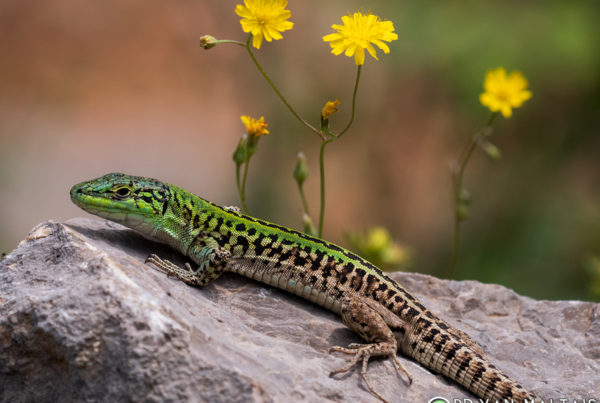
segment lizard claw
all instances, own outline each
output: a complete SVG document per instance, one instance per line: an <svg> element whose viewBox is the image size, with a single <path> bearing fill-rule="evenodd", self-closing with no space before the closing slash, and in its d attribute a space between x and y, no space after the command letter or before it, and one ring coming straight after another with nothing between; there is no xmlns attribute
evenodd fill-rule
<svg viewBox="0 0 600 403"><path fill-rule="evenodd" d="M346 347L335 346L330 349L328 353L339 352L355 356L345 365L330 372L329 376L332 377L337 374L346 372L350 370L362 360L361 371L361 376L370 392L376 397L382 401L387 402L385 398L375 391L367 377L367 368L369 359L373 356L391 356L394 366L396 370L405 374L408 380L408 385L412 384L412 378L408 372L402 366L398 360L396 354L396 348L394 344L382 342L382 343L365 344L353 343Z"/></svg>

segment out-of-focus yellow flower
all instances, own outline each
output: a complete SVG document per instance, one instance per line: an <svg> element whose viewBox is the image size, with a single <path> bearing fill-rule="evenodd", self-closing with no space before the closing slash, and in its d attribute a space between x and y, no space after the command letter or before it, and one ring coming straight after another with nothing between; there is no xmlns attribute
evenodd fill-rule
<svg viewBox="0 0 600 403"><path fill-rule="evenodd" d="M260 136L268 134L270 132L265 128L267 128L267 124L262 116L257 120L243 114L240 118L245 127L250 138L256 138Z"/></svg>
<svg viewBox="0 0 600 403"><path fill-rule="evenodd" d="M378 60L373 44L377 45L386 54L390 53L390 48L383 41L390 42L399 38L394 31L394 27L392 21L382 21L378 16L370 14L363 14L359 11L350 16L345 16L341 17L343 25L334 24L332 27L337 32L324 36L323 40L330 43L333 55L338 55L344 52L346 56L350 57L354 56L356 65L363 65L365 57L364 50L366 49L372 57Z"/></svg>
<svg viewBox="0 0 600 403"><path fill-rule="evenodd" d="M339 110L337 108L340 103L340 102L339 98L334 101L327 101L325 105L322 110L321 117L322 115L322 119L327 119Z"/></svg>
<svg viewBox="0 0 600 403"><path fill-rule="evenodd" d="M500 111L505 118L512 117L512 108L520 107L527 100L531 98L532 94L527 88L528 82L520 72L514 71L507 75L506 70L502 67L487 71L484 82L484 88L485 92L480 95L480 100L481 104L489 108L492 112L496 112Z"/></svg>
<svg viewBox="0 0 600 403"><path fill-rule="evenodd" d="M281 32L292 29L294 23L287 21L291 16L291 11L284 9L287 5L287 0L244 0L244 5L236 5L235 12L242 18L240 22L244 32L252 34L254 47L260 49L263 39L269 41L282 39Z"/></svg>
<svg viewBox="0 0 600 403"><path fill-rule="evenodd" d="M347 234L347 239L352 248L360 255L384 270L397 270L405 268L410 264L411 257L410 249L395 242L388 230L382 227L376 226L361 234L353 233Z"/></svg>

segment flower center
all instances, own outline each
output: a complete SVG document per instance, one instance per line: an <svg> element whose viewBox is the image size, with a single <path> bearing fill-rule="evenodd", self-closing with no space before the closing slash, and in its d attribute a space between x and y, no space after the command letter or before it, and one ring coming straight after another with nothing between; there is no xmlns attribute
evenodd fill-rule
<svg viewBox="0 0 600 403"><path fill-rule="evenodd" d="M508 101L510 97L510 93L505 89L499 89L496 94L497 98L498 98L502 101Z"/></svg>

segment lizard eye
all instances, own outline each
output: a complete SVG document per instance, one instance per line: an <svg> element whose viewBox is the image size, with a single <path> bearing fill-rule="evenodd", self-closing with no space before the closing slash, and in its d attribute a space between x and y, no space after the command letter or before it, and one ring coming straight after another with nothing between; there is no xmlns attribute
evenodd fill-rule
<svg viewBox="0 0 600 403"><path fill-rule="evenodd" d="M116 188L115 193L116 195L121 198L124 198L130 195L131 191L128 187L121 187L117 189Z"/></svg>

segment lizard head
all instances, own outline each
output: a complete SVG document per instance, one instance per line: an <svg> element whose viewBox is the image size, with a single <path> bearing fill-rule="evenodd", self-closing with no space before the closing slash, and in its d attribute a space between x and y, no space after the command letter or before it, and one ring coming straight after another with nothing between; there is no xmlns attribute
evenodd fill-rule
<svg viewBox="0 0 600 403"><path fill-rule="evenodd" d="M157 180L149 178L132 176L119 173L111 173L98 178L77 184L71 188L70 193L71 200L78 206L89 213L121 223L131 228L140 229L147 226L151 227L156 218L162 215L169 199L170 195L167 185Z"/></svg>

